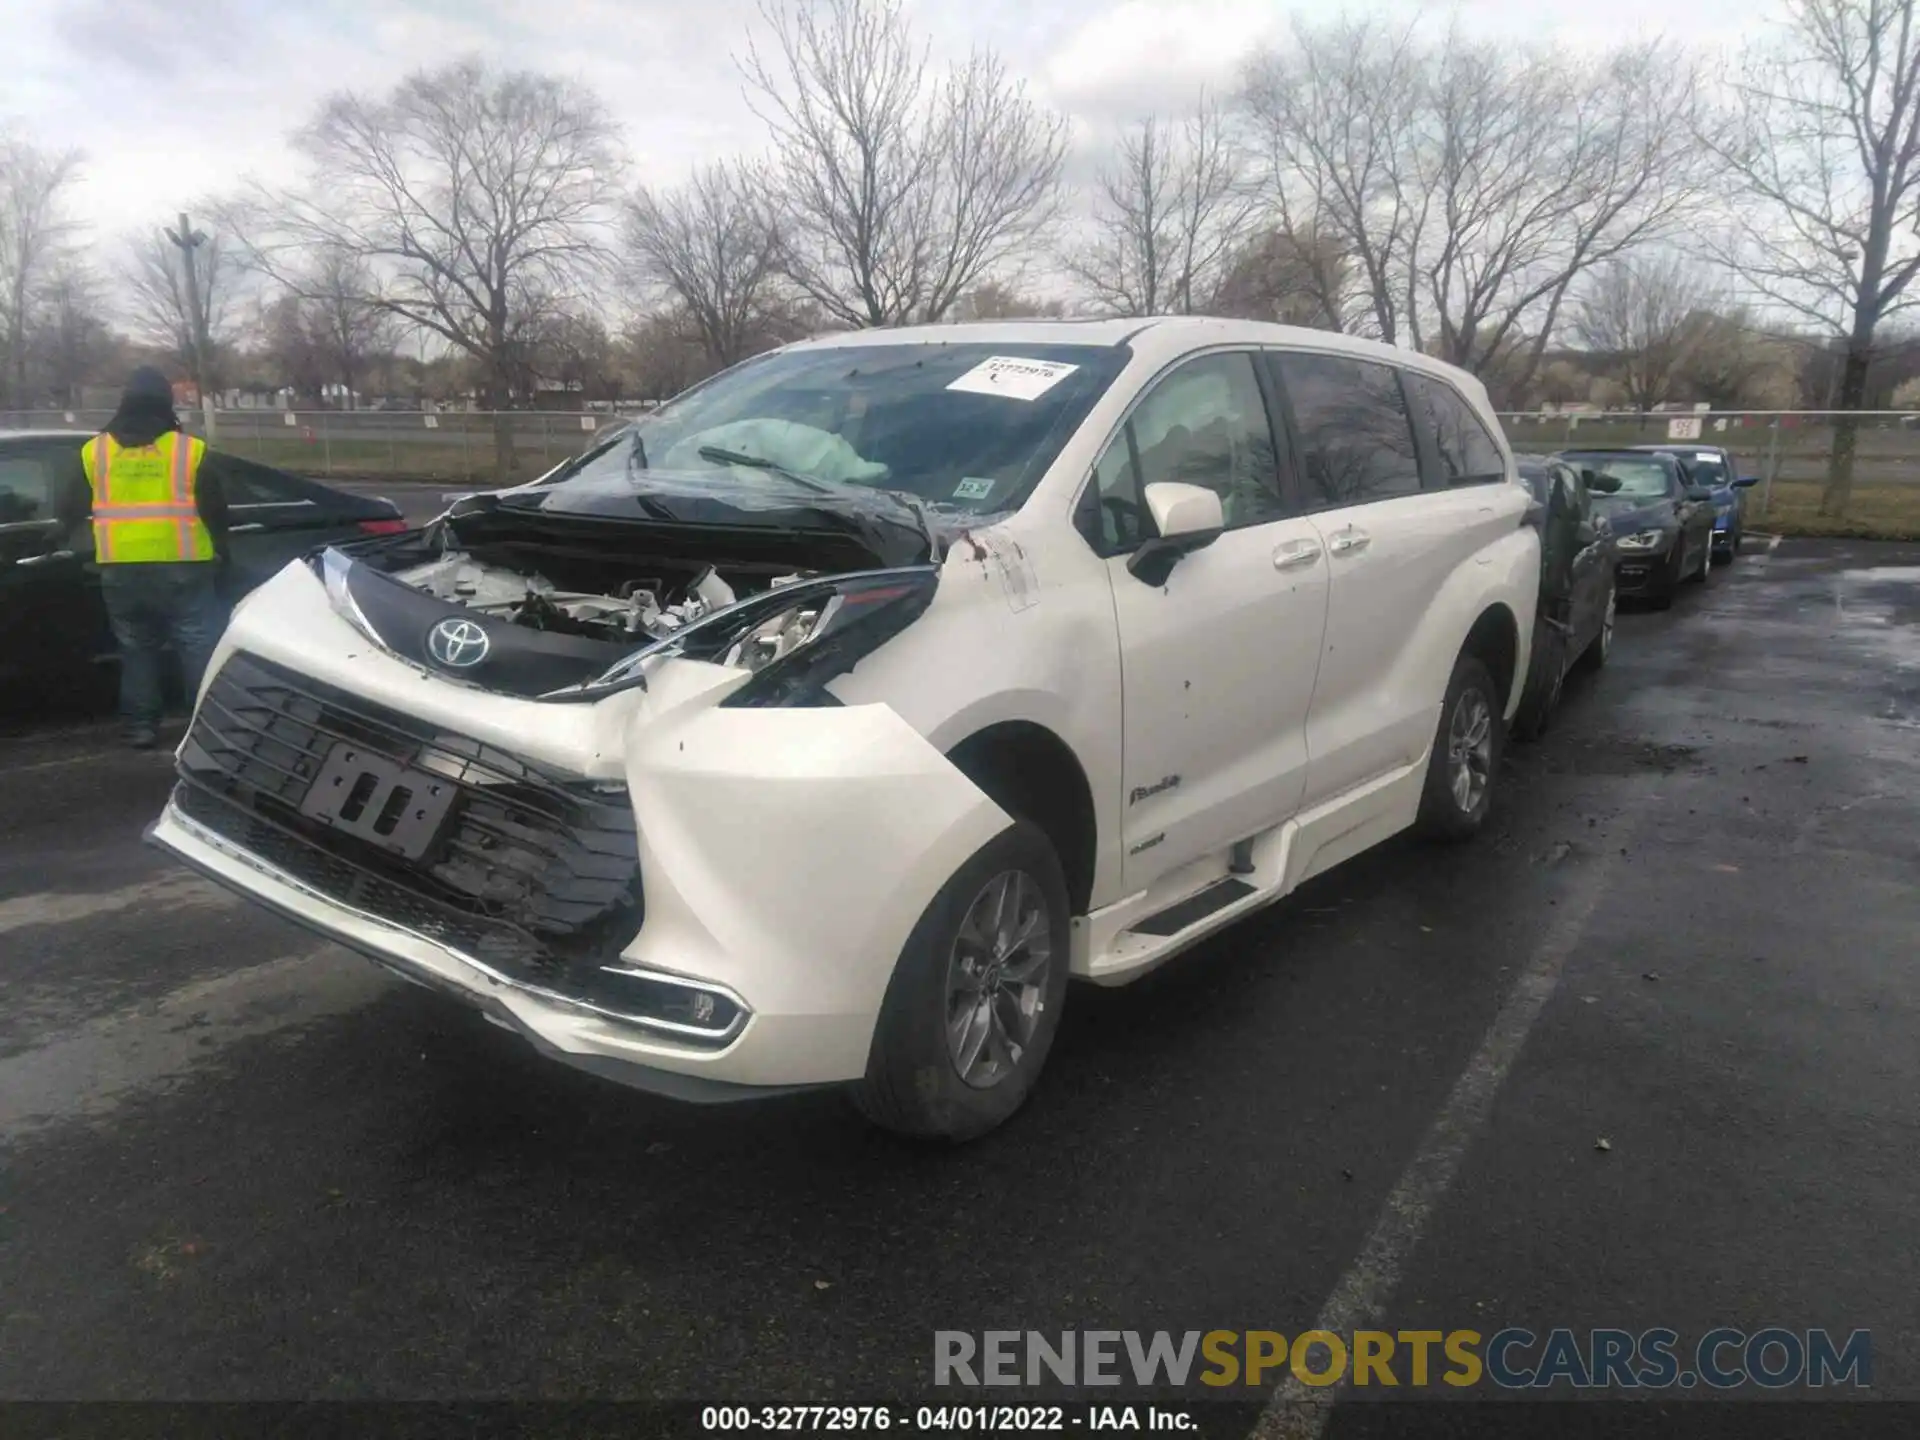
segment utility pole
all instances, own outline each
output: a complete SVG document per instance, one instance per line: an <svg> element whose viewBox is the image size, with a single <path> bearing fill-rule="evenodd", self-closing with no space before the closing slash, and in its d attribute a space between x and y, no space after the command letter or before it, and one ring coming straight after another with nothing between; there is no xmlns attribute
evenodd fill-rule
<svg viewBox="0 0 1920 1440"><path fill-rule="evenodd" d="M206 317L200 298L195 251L209 239L205 233L192 228L188 214L180 211L177 230L166 230L167 239L182 251L188 316L189 351L194 380L202 408L206 442L211 445L216 442L214 405L206 380L206 364L208 345Z"/></svg>

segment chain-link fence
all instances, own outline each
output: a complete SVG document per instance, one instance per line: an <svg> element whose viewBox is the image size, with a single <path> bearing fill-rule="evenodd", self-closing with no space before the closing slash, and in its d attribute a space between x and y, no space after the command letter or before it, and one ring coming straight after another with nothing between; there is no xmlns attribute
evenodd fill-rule
<svg viewBox="0 0 1920 1440"><path fill-rule="evenodd" d="M1908 412L1691 412L1617 413L1563 412L1509 413L1500 417L1511 445L1520 454L1627 445L1696 443L1729 450L1740 475L1759 477L1748 499L1748 517L1813 530L1920 533L1920 413ZM1854 424L1853 485L1841 516L1819 514L1842 419Z"/></svg>
<svg viewBox="0 0 1920 1440"><path fill-rule="evenodd" d="M261 408L217 411L214 418L215 443L224 451L318 478L490 483L506 478L530 478L590 446L600 434L627 418L613 413L422 411L296 411ZM97 431L110 419L110 410L43 410L0 413L0 429L63 429ZM182 421L193 434L206 435L202 412L182 408Z"/></svg>
<svg viewBox="0 0 1920 1440"><path fill-rule="evenodd" d="M1572 447L1697 442L1730 450L1741 474L1760 477L1748 500L1749 515L1812 530L1833 529L1920 535L1920 412L1855 413L1855 480L1842 517L1820 515L1822 494L1841 417L1831 412L1659 412L1643 414L1560 411L1512 413L1499 417L1516 452L1548 452ZM416 481L482 485L531 477L590 446L598 435L627 418L610 412L290 411L264 408L221 411L215 415L216 443L224 450L319 478ZM0 429L99 429L111 412L43 410L0 413ZM190 429L205 433L198 411L182 413Z"/></svg>

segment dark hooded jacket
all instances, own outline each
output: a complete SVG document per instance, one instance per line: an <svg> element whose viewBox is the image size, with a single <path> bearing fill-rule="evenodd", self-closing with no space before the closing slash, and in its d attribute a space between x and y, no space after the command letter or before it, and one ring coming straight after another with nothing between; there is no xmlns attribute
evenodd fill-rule
<svg viewBox="0 0 1920 1440"><path fill-rule="evenodd" d="M125 447L150 445L162 435L182 428L173 405L172 386L159 370L143 366L132 373L116 410L103 431ZM226 458L210 448L203 456L195 481L196 506L220 559L226 559L228 542L228 514L225 482ZM92 490L77 449L59 490L58 516L71 530L86 522L91 516Z"/></svg>

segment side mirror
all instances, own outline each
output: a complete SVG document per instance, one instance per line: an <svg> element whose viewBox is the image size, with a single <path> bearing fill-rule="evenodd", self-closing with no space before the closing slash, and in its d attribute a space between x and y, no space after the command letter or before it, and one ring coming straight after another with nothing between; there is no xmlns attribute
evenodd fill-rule
<svg viewBox="0 0 1920 1440"><path fill-rule="evenodd" d="M1574 533L1575 543L1582 548L1592 545L1597 541L1600 535L1600 529L1591 521L1582 521L1577 524Z"/></svg>
<svg viewBox="0 0 1920 1440"><path fill-rule="evenodd" d="M1127 568L1139 581L1154 586L1163 585L1180 557L1211 544L1225 530L1224 512L1219 494L1205 487L1175 482L1158 482L1146 485L1143 497L1159 535L1143 543L1130 557Z"/></svg>
<svg viewBox="0 0 1920 1440"><path fill-rule="evenodd" d="M1583 482L1589 490L1595 493L1610 494L1617 493L1622 485L1618 477L1584 468L1581 473Z"/></svg>
<svg viewBox="0 0 1920 1440"><path fill-rule="evenodd" d="M1758 485L1760 477L1754 476L1746 476L1734 479L1731 483L1736 488L1749 488Z"/></svg>
<svg viewBox="0 0 1920 1440"><path fill-rule="evenodd" d="M1712 489L1702 486L1690 484L1683 488L1683 495L1686 500L1697 502L1710 502L1714 499Z"/></svg>

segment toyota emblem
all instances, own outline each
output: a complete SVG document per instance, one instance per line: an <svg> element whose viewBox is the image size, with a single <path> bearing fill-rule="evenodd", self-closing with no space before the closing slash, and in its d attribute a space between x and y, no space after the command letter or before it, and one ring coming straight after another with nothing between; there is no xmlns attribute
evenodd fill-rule
<svg viewBox="0 0 1920 1440"><path fill-rule="evenodd" d="M491 648L488 633L477 623L466 618L450 617L439 622L427 633L427 650L433 660L448 668L469 668L483 661Z"/></svg>

